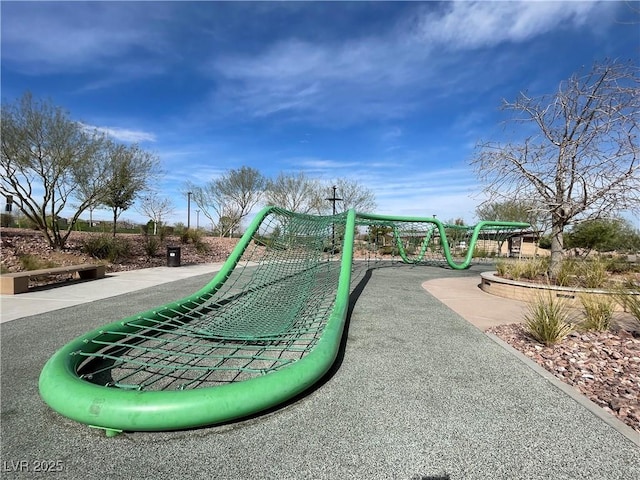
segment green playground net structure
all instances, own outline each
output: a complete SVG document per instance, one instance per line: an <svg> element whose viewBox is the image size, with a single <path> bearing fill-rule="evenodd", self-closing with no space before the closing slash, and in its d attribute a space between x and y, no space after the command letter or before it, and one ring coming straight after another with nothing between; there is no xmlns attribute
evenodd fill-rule
<svg viewBox="0 0 640 480"><path fill-rule="evenodd" d="M329 370L337 355L347 314L352 266L360 260L394 260L412 264L443 264L455 269L468 268L483 237L494 245L529 225L519 223L483 222L472 228L446 225L434 219L357 214L352 210L336 216L316 216L293 213L276 207L266 207L256 217L219 273L203 288L189 297L124 319L88 333L64 346L47 362L40 376L40 396L55 410L71 419L106 430L109 435L125 430L172 430L214 424L248 416L283 403L313 385Z"/></svg>

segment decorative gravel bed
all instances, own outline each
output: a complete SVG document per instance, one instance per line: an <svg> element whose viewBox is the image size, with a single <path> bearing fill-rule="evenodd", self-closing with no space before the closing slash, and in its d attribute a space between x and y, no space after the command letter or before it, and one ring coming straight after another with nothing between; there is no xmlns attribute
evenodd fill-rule
<svg viewBox="0 0 640 480"><path fill-rule="evenodd" d="M7 271L13 272L22 270L20 257L26 255L35 257L44 264L52 263L48 266L62 266L86 263L103 262L83 252L83 242L92 235L101 235L98 233L72 232L63 251L54 251L48 245L44 237L40 232L26 229L2 228L0 232L1 254L0 260L3 268ZM196 264L222 262L228 257L239 239L233 238L203 237L202 241L206 244L206 249L198 249L192 243L183 244L177 236L169 236L159 245L155 255L149 256L145 251L144 242L144 236L140 234L117 234L118 238L127 241L130 247L129 254L115 262L106 264L107 272L114 272L162 266L167 266L166 251L166 246L179 246L181 250L181 264Z"/></svg>
<svg viewBox="0 0 640 480"><path fill-rule="evenodd" d="M555 345L546 347L530 338L521 324L510 324L493 327L487 331L494 334L533 360L563 381L577 389L598 405L640 433L640 339L625 330L602 332L574 332Z"/></svg>

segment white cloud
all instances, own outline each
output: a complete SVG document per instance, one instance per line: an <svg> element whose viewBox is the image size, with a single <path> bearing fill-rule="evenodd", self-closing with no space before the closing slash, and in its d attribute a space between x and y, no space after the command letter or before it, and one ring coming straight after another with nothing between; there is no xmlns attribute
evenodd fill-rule
<svg viewBox="0 0 640 480"><path fill-rule="evenodd" d="M163 9L161 4L136 4L125 2L92 2L79 4L74 2L4 2L2 10L3 19L2 24L3 62L10 62L13 67L29 74L86 71L96 68L121 69L128 63L134 70L139 63L123 60L123 56L137 49L149 53L164 51L166 46L161 34L153 28L153 19L158 17Z"/></svg>
<svg viewBox="0 0 640 480"><path fill-rule="evenodd" d="M128 129L117 127L105 127L88 125L80 123L80 125L87 130L94 131L94 130L105 134L114 139L117 140L129 143L154 142L156 141L156 135L150 132Z"/></svg>
<svg viewBox="0 0 640 480"><path fill-rule="evenodd" d="M594 2L445 2L443 6L428 2L398 24L373 36L345 39L340 42L310 42L296 38L282 39L253 54L232 53L216 57L208 66L210 75L216 80L217 88L215 102L241 114L262 117L286 112L290 122L301 118L329 125L342 125L371 119L392 121L446 99L481 93L503 82L517 71L517 61L508 53L492 52L490 59L478 56L477 49L507 42L524 42L559 28L572 28L597 19L593 16L598 8L616 8ZM449 50L450 54L442 55L443 48ZM486 63L489 59L493 68L488 69Z"/></svg>
<svg viewBox="0 0 640 480"><path fill-rule="evenodd" d="M521 42L546 33L561 26L579 26L585 23L590 15L598 6L598 2L537 1L517 2L493 2L445 2L445 11L425 10L417 19L414 34L417 40L431 46L443 46L453 49L473 49L497 45L504 42Z"/></svg>

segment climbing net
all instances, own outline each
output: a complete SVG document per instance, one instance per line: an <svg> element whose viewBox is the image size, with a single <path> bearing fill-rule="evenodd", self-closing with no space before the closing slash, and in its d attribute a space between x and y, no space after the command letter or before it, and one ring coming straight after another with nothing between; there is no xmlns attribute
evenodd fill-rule
<svg viewBox="0 0 640 480"><path fill-rule="evenodd" d="M332 216L315 216L298 214L271 207L240 242L222 271L203 289L188 298L110 325L91 336L74 354L82 359L76 362L76 376L94 384L128 390L183 390L217 386L246 380L278 371L307 356L319 342L335 305L340 275L346 261L351 269L351 255L343 256L343 251L353 252L354 244L343 239L355 237L346 229L365 230L367 240L354 246L373 249L376 254L392 253L406 263L446 263L453 268L467 268L484 229L485 236L497 238L497 227L507 231L516 227L490 223L476 228L442 224L434 219L417 219L358 214L352 224L347 223L348 213ZM467 250L456 259L456 251L464 244Z"/></svg>
<svg viewBox="0 0 640 480"><path fill-rule="evenodd" d="M276 209L263 220L235 267L220 285L212 285L211 291L166 308L161 312L155 311L125 320L123 329L105 330L91 341L94 347L76 353L86 357L77 370L79 377L94 383L123 389L146 390L193 389L240 381L281 369L305 356L317 343L332 309L336 294L340 264L336 259L338 251L334 238L344 227L346 215L331 217L311 217Z"/></svg>
<svg viewBox="0 0 640 480"><path fill-rule="evenodd" d="M361 234L356 237L354 248L360 255L380 261L384 260L399 261L410 264L445 265L452 268L466 268L472 264L492 261L497 257L510 254L504 247L508 239L522 233L524 225L510 222L482 222L474 226L443 223L434 218L419 219L415 218L389 217L379 215L359 214L356 219Z"/></svg>

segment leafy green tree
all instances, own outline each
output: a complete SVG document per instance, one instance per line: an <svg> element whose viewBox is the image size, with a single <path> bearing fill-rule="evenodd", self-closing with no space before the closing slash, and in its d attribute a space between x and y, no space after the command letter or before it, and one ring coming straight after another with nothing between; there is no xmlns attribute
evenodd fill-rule
<svg viewBox="0 0 640 480"><path fill-rule="evenodd" d="M540 214L541 206L535 202L530 200L516 200L508 199L500 202L485 202L476 208L476 215L479 220L498 221L523 222L529 223L533 228L537 228L543 222Z"/></svg>
<svg viewBox="0 0 640 480"><path fill-rule="evenodd" d="M105 191L107 166L103 160L104 136L95 131L89 131L79 123L72 120L67 112L48 101L35 100L30 92L26 93L13 104L3 104L1 114L0 194L12 196L16 207L35 228L42 231L52 249L63 249L76 221L84 211L101 199ZM70 221L63 223L57 220L68 211Z"/></svg>
<svg viewBox="0 0 640 480"><path fill-rule="evenodd" d="M464 227L464 220L460 218L448 220L445 224L448 225L445 229L446 238L449 243L450 247L457 247L461 241L465 240L468 231L466 227Z"/></svg>
<svg viewBox="0 0 640 480"><path fill-rule="evenodd" d="M140 195L147 189L151 181L159 172L159 160L152 154L144 151L137 145L126 146L110 142L107 148L108 156L108 179L105 193L101 200L103 204L111 209L113 213L113 236L116 237L117 225L117 220L121 213L129 209Z"/></svg>
<svg viewBox="0 0 640 480"><path fill-rule="evenodd" d="M575 225L566 237L566 246L569 248L578 248L586 250L585 256L588 256L591 251L608 252L616 250L623 251L633 250L635 245L637 245L637 234L628 222L622 219L595 219L582 222Z"/></svg>
<svg viewBox="0 0 640 480"><path fill-rule="evenodd" d="M371 225L368 227L369 241L379 246L386 246L386 237L392 232L392 228L388 226L380 225Z"/></svg>
<svg viewBox="0 0 640 480"><path fill-rule="evenodd" d="M543 214L544 209L537 202L530 200L518 200L509 199L499 202L485 202L476 208L476 214L479 220L520 222L529 223L536 235L545 230L544 225L546 223ZM506 238L498 240L497 250L500 252L505 241L511 241ZM550 242L548 247L543 247L539 242L537 246L541 248L550 248Z"/></svg>
<svg viewBox="0 0 640 480"><path fill-rule="evenodd" d="M503 109L513 114L512 122L524 125L525 137L512 143L480 142L472 163L491 201L536 199L543 208L543 216L550 219L551 254L549 272L554 278L560 270L564 245L563 237L566 227L578 221L602 217L626 210L636 212L640 210L640 147L638 140L640 125L640 97L638 67L630 63L607 61L594 65L590 71L572 76L552 94L534 97L522 92L514 102L504 102Z"/></svg>

